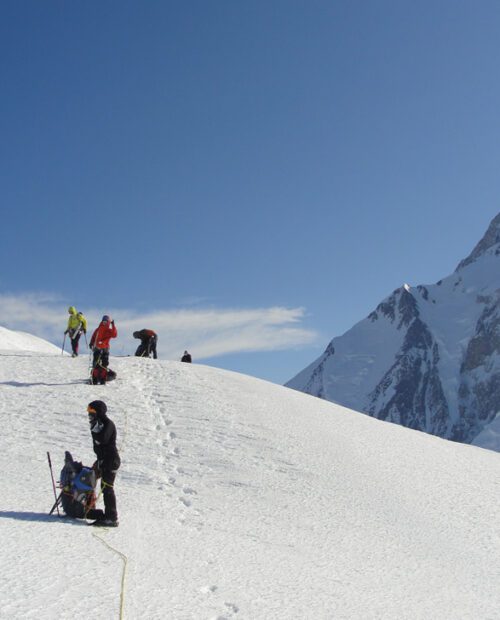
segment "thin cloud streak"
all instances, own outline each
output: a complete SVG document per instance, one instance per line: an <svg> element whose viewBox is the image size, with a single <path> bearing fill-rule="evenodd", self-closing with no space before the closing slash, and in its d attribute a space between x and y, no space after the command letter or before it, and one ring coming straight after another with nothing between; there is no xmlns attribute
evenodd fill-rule
<svg viewBox="0 0 500 620"><path fill-rule="evenodd" d="M177 360L185 349L191 351L197 360L229 354L248 352L285 350L315 344L319 338L317 332L300 326L306 314L303 308L271 307L252 309L224 308L159 310L147 313L124 309L91 309L84 312L89 322L89 333L96 327L105 312L115 319L118 330L118 338L111 351L117 354L132 354L140 341L133 340L132 331L148 328L156 330L159 337L159 357ZM19 295L0 294L0 325L12 329L31 333L58 344L62 342L68 316L67 312L68 304L58 296L39 293L28 293Z"/></svg>

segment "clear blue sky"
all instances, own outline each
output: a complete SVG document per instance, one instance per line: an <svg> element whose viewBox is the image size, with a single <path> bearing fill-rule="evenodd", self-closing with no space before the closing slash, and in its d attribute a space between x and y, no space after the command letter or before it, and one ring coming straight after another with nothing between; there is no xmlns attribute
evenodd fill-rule
<svg viewBox="0 0 500 620"><path fill-rule="evenodd" d="M202 361L283 383L314 359L332 339L366 316L379 301L404 282L414 285L434 282L449 274L470 251L500 208L500 2L483 1L253 1L43 2L6 0L0 6L0 199L3 207L0 240L0 294L14 297L34 293L53 294L65 305L127 312L244 311L274 307L305 309L296 326L316 334L300 343L282 337L275 350L248 352L236 342L232 354L205 357ZM31 331L5 314L0 324Z"/></svg>

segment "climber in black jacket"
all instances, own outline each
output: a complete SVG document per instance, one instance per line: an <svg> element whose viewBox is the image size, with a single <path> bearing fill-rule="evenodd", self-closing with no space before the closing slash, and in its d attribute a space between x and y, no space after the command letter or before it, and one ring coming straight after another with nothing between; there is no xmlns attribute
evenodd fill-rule
<svg viewBox="0 0 500 620"><path fill-rule="evenodd" d="M100 526L114 527L118 526L118 519L114 489L114 483L117 471L120 466L120 459L116 445L116 426L106 415L107 407L103 401L92 401L87 408L94 451L98 459L94 465L97 475L101 477L101 487L103 495L105 510L93 508L85 516L90 519L95 519L93 525Z"/></svg>

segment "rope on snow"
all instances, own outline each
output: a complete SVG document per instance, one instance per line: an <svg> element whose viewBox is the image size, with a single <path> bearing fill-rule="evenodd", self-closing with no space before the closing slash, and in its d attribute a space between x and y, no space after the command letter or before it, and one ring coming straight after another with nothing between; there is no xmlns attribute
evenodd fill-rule
<svg viewBox="0 0 500 620"><path fill-rule="evenodd" d="M123 620L124 605L125 595L125 586L126 574L128 559L126 555L115 548L102 538L94 532L92 535L98 540L106 547L120 557L123 563L123 564L120 593L120 605L119 616L120 620Z"/></svg>

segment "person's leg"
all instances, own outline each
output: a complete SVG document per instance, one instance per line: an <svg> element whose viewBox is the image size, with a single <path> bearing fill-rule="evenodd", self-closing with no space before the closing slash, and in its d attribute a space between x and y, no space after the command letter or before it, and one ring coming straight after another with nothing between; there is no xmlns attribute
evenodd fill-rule
<svg viewBox="0 0 500 620"><path fill-rule="evenodd" d="M72 329L70 329L68 333L69 338L70 340L72 351L72 356L76 356L77 354L77 349L75 350L76 343L75 342L75 331Z"/></svg>
<svg viewBox="0 0 500 620"><path fill-rule="evenodd" d="M107 369L109 361L109 350L105 349L101 349L100 358L98 363L98 367L96 368L97 382L102 385L106 384L107 378Z"/></svg>
<svg viewBox="0 0 500 620"><path fill-rule="evenodd" d="M109 365L109 349L104 349L102 350L101 359L101 366L107 369Z"/></svg>
<svg viewBox="0 0 500 620"><path fill-rule="evenodd" d="M73 352L76 356L78 355L79 345L79 341L81 336L81 332L78 332L72 340L72 344Z"/></svg>
<svg viewBox="0 0 500 620"><path fill-rule="evenodd" d="M114 483L116 476L116 472L108 470L102 471L101 487L103 490L103 496L105 509L104 512L105 519L113 521L117 521L118 517L116 505L116 498L114 490Z"/></svg>

